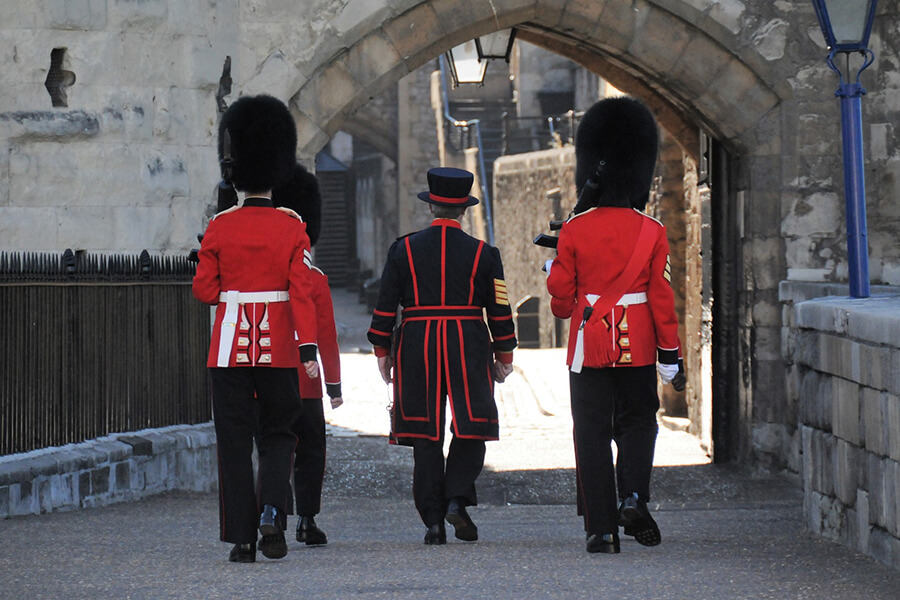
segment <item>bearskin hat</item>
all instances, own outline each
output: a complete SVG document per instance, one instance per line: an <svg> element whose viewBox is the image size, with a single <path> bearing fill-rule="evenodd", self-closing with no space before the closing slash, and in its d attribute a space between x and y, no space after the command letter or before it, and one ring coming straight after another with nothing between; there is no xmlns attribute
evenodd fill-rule
<svg viewBox="0 0 900 600"><path fill-rule="evenodd" d="M575 183L579 198L575 211L577 213L595 206L612 206L629 207L643 210L648 199L658 155L659 139L657 124L652 114L642 102L632 97L623 96L604 99L598 102L585 112L577 129L575 143L576 165Z"/></svg>
<svg viewBox="0 0 900 600"><path fill-rule="evenodd" d="M302 164L296 163L289 178L274 189L272 197L274 206L288 208L300 215L307 227L307 233L311 246L315 245L321 230L321 222L322 200L316 176L308 171Z"/></svg>
<svg viewBox="0 0 900 600"><path fill-rule="evenodd" d="M240 191L259 192L271 190L289 176L295 162L297 139L296 125L286 105L276 98L266 95L240 97L221 115L218 131L218 154L220 161L225 157L224 143L226 129L230 139L230 153L232 161L231 180L235 188Z"/></svg>

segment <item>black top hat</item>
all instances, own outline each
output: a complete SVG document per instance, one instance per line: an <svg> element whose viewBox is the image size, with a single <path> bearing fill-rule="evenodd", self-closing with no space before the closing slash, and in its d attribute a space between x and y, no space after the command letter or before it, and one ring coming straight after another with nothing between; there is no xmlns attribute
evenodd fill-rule
<svg viewBox="0 0 900 600"><path fill-rule="evenodd" d="M418 198L431 204L450 207L465 207L479 204L479 199L469 194L475 177L471 172L461 169L446 167L431 168L427 173L429 191L418 193Z"/></svg>

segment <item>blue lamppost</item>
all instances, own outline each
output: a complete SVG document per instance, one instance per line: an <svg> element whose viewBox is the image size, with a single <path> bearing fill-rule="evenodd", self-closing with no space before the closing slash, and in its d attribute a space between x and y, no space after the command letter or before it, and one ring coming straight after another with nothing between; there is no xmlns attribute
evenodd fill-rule
<svg viewBox="0 0 900 600"><path fill-rule="evenodd" d="M850 295L857 298L869 297L868 251L867 242L864 167L862 140L861 98L867 91L860 85L860 73L874 62L874 53L867 47L878 0L812 0L818 20L830 52L827 59L828 66L839 75L840 85L835 95L840 98L842 127L844 172ZM855 81L851 82L851 70L850 57L855 54L862 54L862 64L856 72ZM846 78L835 62L836 53L842 53L845 60Z"/></svg>

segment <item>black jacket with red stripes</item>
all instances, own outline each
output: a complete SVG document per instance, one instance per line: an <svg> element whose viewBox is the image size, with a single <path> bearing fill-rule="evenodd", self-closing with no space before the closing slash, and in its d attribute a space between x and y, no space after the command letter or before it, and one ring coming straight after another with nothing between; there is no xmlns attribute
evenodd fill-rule
<svg viewBox="0 0 900 600"><path fill-rule="evenodd" d="M497 407L494 401L491 369L494 358L509 363L517 344L499 250L463 232L456 220L435 219L429 228L399 239L390 248L368 337L380 357L394 352L394 405L392 415L392 432L400 443L409 443L414 438L441 440L444 428L444 393L449 397L453 435L463 438L494 440L499 436ZM392 349L392 333L397 322L398 306L402 307L396 347Z"/></svg>

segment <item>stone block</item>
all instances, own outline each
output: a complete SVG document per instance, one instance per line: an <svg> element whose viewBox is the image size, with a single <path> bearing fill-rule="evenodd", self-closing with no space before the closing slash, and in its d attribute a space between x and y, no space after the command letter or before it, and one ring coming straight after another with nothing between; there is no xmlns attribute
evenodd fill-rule
<svg viewBox="0 0 900 600"><path fill-rule="evenodd" d="M722 47L710 38L706 36L693 36L685 47L683 52L677 56L671 72L671 78L678 81L680 85L691 91L695 95L699 95L705 92L711 78L715 77L729 61L730 55L722 51Z"/></svg>
<svg viewBox="0 0 900 600"><path fill-rule="evenodd" d="M859 376L858 380L861 385L878 390L887 390L889 386L890 361L891 349L881 346L876 346L868 344L858 344L858 366Z"/></svg>
<svg viewBox="0 0 900 600"><path fill-rule="evenodd" d="M863 490L857 490L857 495L855 504L856 508L858 537L858 542L857 549L864 553L867 551L871 529L871 525L869 519L869 494Z"/></svg>
<svg viewBox="0 0 900 600"><path fill-rule="evenodd" d="M33 490L34 488L39 514L44 514L53 511L52 498L51 477L44 475L35 478Z"/></svg>
<svg viewBox="0 0 900 600"><path fill-rule="evenodd" d="M832 430L836 436L855 445L860 445L860 394L858 384L841 378L833 378L834 394L832 409Z"/></svg>
<svg viewBox="0 0 900 600"><path fill-rule="evenodd" d="M872 524L885 529L888 520L886 513L887 510L885 501L887 490L885 486L885 477L884 475L886 460L874 454L866 453L866 459L867 481L867 491L869 492L870 506L870 520Z"/></svg>
<svg viewBox="0 0 900 600"><path fill-rule="evenodd" d="M392 80L406 74L408 69L391 40L380 30L365 37L352 47L342 59L349 73L360 86L366 87L374 85L378 80L386 77ZM394 73L394 77L389 76Z"/></svg>
<svg viewBox="0 0 900 600"><path fill-rule="evenodd" d="M110 28L124 30L133 29L141 31L162 29L168 22L168 7L171 3L166 0L141 0L134 2L115 2L111 5L108 17Z"/></svg>
<svg viewBox="0 0 900 600"><path fill-rule="evenodd" d="M396 50L396 52L404 61L408 61L409 71L413 70L426 61L441 53L447 33L444 29L443 24L437 13L435 7L428 3L423 3L395 18L383 26L384 32ZM479 31L473 34L478 35L485 32ZM423 61L422 55L428 56Z"/></svg>
<svg viewBox="0 0 900 600"><path fill-rule="evenodd" d="M113 487L116 492L124 492L130 490L131 476L131 461L123 461L114 465L114 485Z"/></svg>
<svg viewBox="0 0 900 600"><path fill-rule="evenodd" d="M37 491L34 487L31 481L22 481L24 482L11 484L9 487L9 516L18 516L30 514L39 514L39 507Z"/></svg>
<svg viewBox="0 0 900 600"><path fill-rule="evenodd" d="M92 495L91 486L91 471L86 471L78 472L78 494L80 499L84 500Z"/></svg>
<svg viewBox="0 0 900 600"><path fill-rule="evenodd" d="M813 370L809 370L802 376L798 419L802 422L813 426L821 430L829 432L832 430L833 396L832 378Z"/></svg>
<svg viewBox="0 0 900 600"><path fill-rule="evenodd" d="M10 516L10 485L0 485L0 519Z"/></svg>
<svg viewBox="0 0 900 600"><path fill-rule="evenodd" d="M110 490L110 466L104 466L92 470L90 474L91 496L96 496L108 494Z"/></svg>
<svg viewBox="0 0 900 600"><path fill-rule="evenodd" d="M880 527L876 527L871 530L868 547L866 551L867 554L885 565L893 565L894 557L894 546L892 542L894 539L890 534Z"/></svg>
<svg viewBox="0 0 900 600"><path fill-rule="evenodd" d="M101 30L107 27L107 0L46 0L43 11L44 25L51 29L88 30Z"/></svg>
<svg viewBox="0 0 900 600"><path fill-rule="evenodd" d="M846 305L851 306L848 334L853 338L893 347L897 345L900 335L900 296L874 296L866 299L845 300Z"/></svg>
<svg viewBox="0 0 900 600"><path fill-rule="evenodd" d="M816 430L811 430L809 444L807 450L809 455L804 458L809 461L806 466L809 472L808 479L810 489L826 496L834 495L833 465L834 445L835 441L834 437Z"/></svg>
<svg viewBox="0 0 900 600"><path fill-rule="evenodd" d="M870 388L862 388L862 413L865 448L871 453L882 456L887 456L889 447L889 428L887 419L888 411L887 395Z"/></svg>
<svg viewBox="0 0 900 600"><path fill-rule="evenodd" d="M97 440L92 443L92 447L95 451L103 453L105 457L101 462L117 462L129 459L132 453L130 445L116 441L111 438L105 438L101 440Z"/></svg>
<svg viewBox="0 0 900 600"><path fill-rule="evenodd" d="M78 493L78 479L77 474L66 473L51 477L51 486L52 506L54 511L62 509L75 509L79 507L80 499Z"/></svg>
<svg viewBox="0 0 900 600"><path fill-rule="evenodd" d="M658 9L648 4L646 14L641 16L632 41L628 49L630 54L636 58L645 68L654 73L670 73L695 35L692 27L685 22L672 16L668 11ZM607 6L603 13L612 9ZM606 19L605 13L602 18Z"/></svg>
<svg viewBox="0 0 900 600"><path fill-rule="evenodd" d="M859 478L858 474L861 469L864 456L863 452L858 447L839 439L835 446L835 459L834 463L835 471L835 492L838 499L846 506L852 506L856 499Z"/></svg>
<svg viewBox="0 0 900 600"><path fill-rule="evenodd" d="M887 455L892 459L896 461L900 460L900 397L893 394L885 394L885 402L886 406L885 417L885 421L887 428Z"/></svg>

